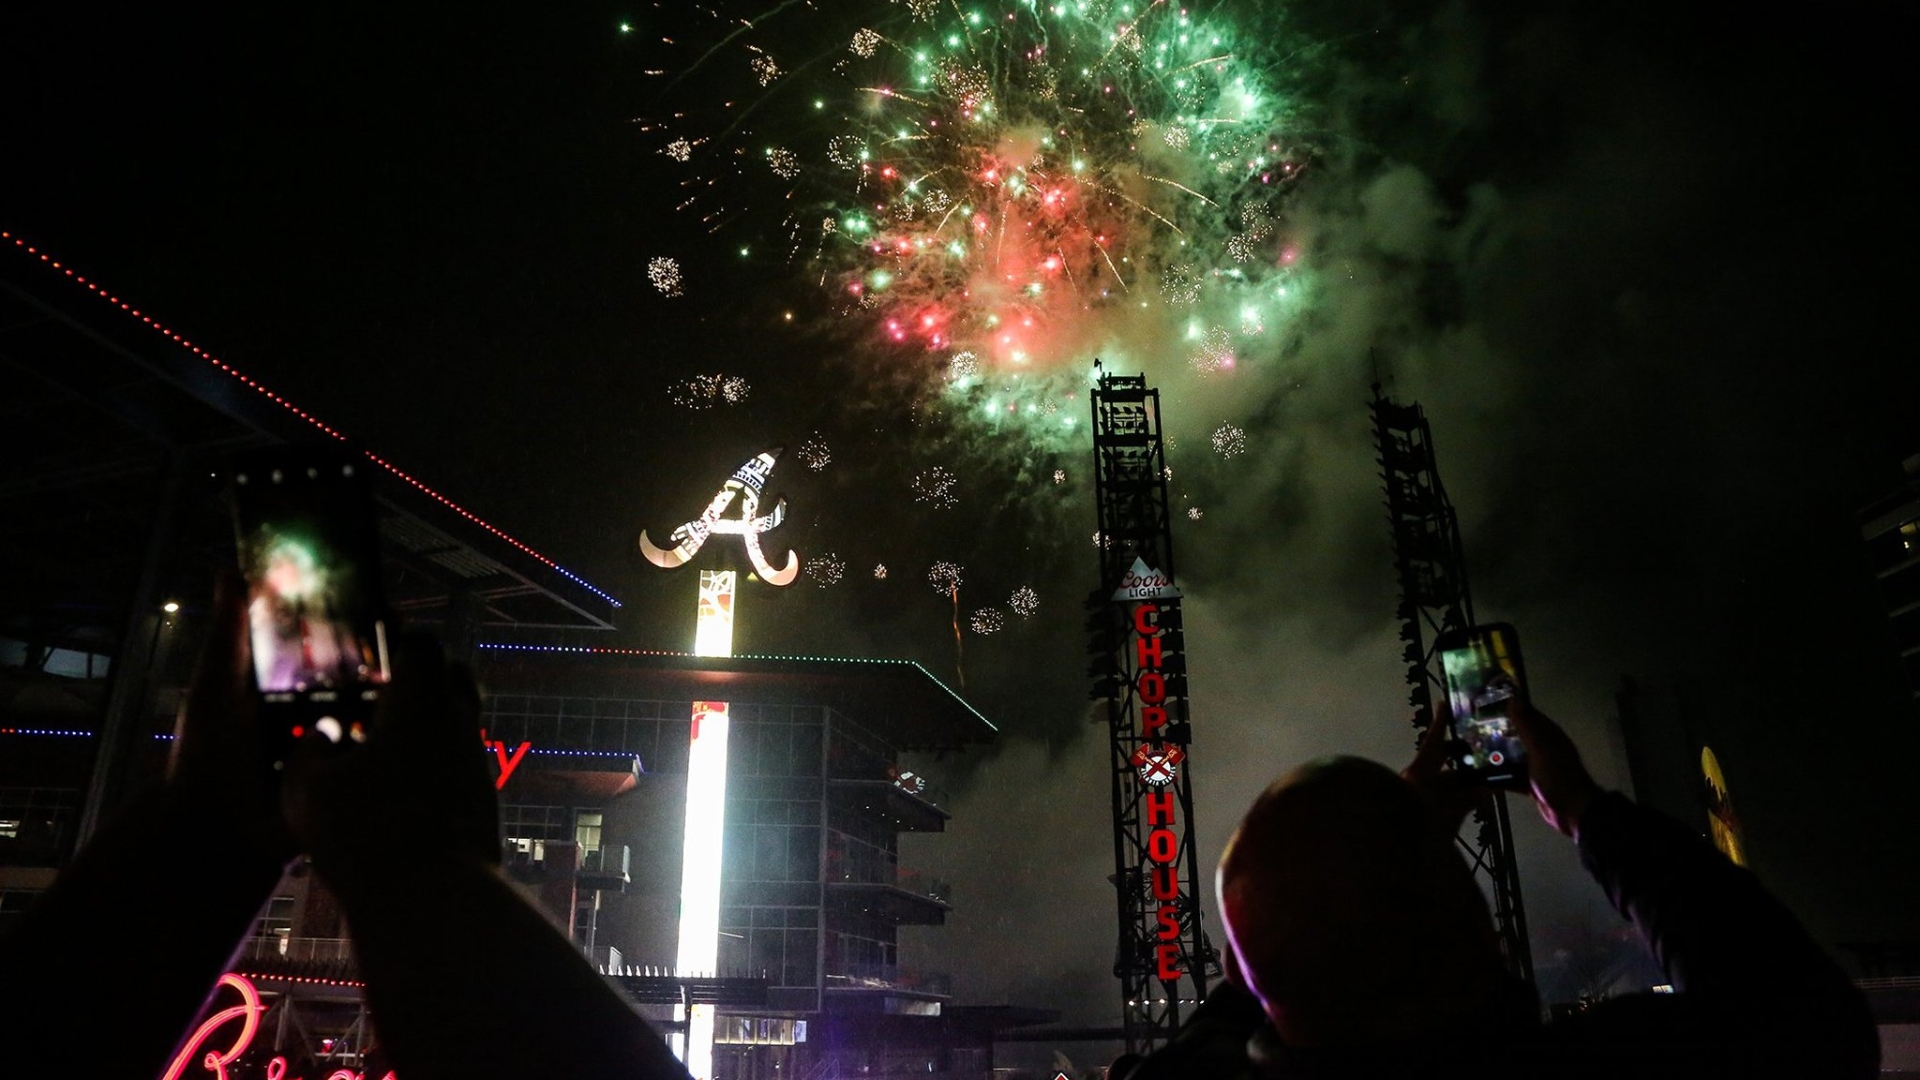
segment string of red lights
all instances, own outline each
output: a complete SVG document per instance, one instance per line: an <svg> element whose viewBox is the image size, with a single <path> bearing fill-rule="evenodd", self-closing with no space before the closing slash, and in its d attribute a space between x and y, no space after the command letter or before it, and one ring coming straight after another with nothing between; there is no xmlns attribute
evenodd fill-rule
<svg viewBox="0 0 1920 1080"><path fill-rule="evenodd" d="M0 237L66 277L214 367L270 400L329 437L342 442L350 441L345 435L192 342L119 297L8 231L0 230ZM361 453L369 460L460 516L596 595L617 609L622 606L618 600L543 554L457 504L447 497L371 451L362 449Z"/></svg>

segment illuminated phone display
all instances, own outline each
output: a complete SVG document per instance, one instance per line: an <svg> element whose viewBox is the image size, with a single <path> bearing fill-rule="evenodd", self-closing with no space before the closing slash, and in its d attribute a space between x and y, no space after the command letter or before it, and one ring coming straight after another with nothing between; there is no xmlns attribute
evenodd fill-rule
<svg viewBox="0 0 1920 1080"><path fill-rule="evenodd" d="M240 565L248 587L248 624L255 680L264 706L291 706L290 735L298 737L306 723L337 743L344 734L358 739L380 688L389 680L387 628L381 596L379 562L369 499L351 458L286 452L250 461L233 473L233 491Z"/></svg>
<svg viewBox="0 0 1920 1080"><path fill-rule="evenodd" d="M1455 738L1463 745L1461 766L1496 780L1523 774L1525 749L1511 722L1511 713L1527 701L1523 668L1517 638L1512 627L1503 623L1474 627L1441 640L1439 651Z"/></svg>

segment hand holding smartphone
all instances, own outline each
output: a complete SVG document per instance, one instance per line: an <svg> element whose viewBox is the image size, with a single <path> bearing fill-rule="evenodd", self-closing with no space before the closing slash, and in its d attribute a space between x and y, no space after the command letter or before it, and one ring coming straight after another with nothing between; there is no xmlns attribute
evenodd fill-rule
<svg viewBox="0 0 1920 1080"><path fill-rule="evenodd" d="M1526 778L1526 750L1513 718L1529 701L1518 639L1511 624L1498 623L1476 626L1444 634L1436 644L1447 692L1448 710L1460 768L1490 783Z"/></svg>
<svg viewBox="0 0 1920 1080"><path fill-rule="evenodd" d="M346 453L322 449L284 448L247 456L233 469L231 490L240 568L248 590L248 629L262 721L268 726L267 752L275 769L283 768L295 742L314 731L334 743L362 741L381 689L389 680L388 621L382 596L377 540L370 499L358 459Z"/></svg>

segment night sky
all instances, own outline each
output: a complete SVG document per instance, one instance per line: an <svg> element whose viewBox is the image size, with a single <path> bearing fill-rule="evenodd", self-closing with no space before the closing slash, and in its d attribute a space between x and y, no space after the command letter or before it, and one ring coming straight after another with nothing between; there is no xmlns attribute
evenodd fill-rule
<svg viewBox="0 0 1920 1080"><path fill-rule="evenodd" d="M1858 541L1857 509L1899 483L1901 458L1920 452L1920 371L1910 345L1914 211L1893 16L1877 4L1769 5L1676 17L1668 4L1245 3L1248 31L1283 62L1307 168L1281 220L1317 285L1310 305L1227 379L1196 379L1178 358L1145 366L1166 397L1177 498L1205 513L1176 532L1193 670L1196 787L1203 860L1214 858L1239 809L1274 775L1315 754L1350 751L1397 763L1409 752L1390 560L1364 402L1373 379L1426 406L1464 533L1479 613L1520 627L1537 702L1572 729L1603 782L1625 784L1624 757L1609 723L1620 679L1681 690L1723 763L1757 871L1828 942L1919 938L1920 876L1912 871L1916 726ZM905 962L953 971L962 1001L1055 1004L1086 1024L1115 1020L1104 741L1086 713L1079 603L1095 580L1088 442L1003 439L940 407L926 365L873 355L804 271L777 258L735 258L754 226L710 236L675 206L677 175L636 121L663 108L651 47L691 19L678 9L476 3L429 12L410 5L105 10L35 3L0 14L0 223L104 283L627 603L619 632L587 643L687 648L694 582L650 570L632 550L641 526L659 536L697 511L728 471L762 447L822 438L833 460L815 472L788 454L774 476L792 511L773 548L839 556L845 576L744 597L739 651L912 657L957 685L951 603L925 583L934 559L964 564L960 615L998 605L1007 628L965 637L965 691L1006 733L996 750L928 766L955 793L952 829L905 852L956 880L956 913L945 929L911 932ZM1522 872L1547 996L1577 993L1582 960L1616 925L1565 845L1521 810ZM710 372L745 378L747 400L695 411L675 402L674 382ZM958 478L952 510L914 501L913 478L939 466ZM648 282L650 258L680 260L686 295L668 298ZM1245 429L1249 452L1222 459L1208 435L1227 422ZM829 16L785 4L802 51ZM1005 612L1018 585L1041 597L1031 619Z"/></svg>

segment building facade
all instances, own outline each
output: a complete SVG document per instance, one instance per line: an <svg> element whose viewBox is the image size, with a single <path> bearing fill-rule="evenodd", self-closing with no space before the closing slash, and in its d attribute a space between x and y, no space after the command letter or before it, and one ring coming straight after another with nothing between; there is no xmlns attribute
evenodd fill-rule
<svg viewBox="0 0 1920 1080"><path fill-rule="evenodd" d="M899 834L943 831L948 818L939 789L916 772L908 758L951 753L993 737L992 725L917 665L897 662L762 658L707 658L631 650L482 646L480 670L489 692L485 723L490 737L525 752L530 775L516 771L503 791L503 832L509 852L576 848L561 857L588 866L625 866L624 882L602 872L572 898L570 933L608 973L620 979L663 1028L674 1029L673 997L717 1001L715 1074L735 1078L906 1071L935 1076L984 1076L987 1045L951 1047L940 1019L951 998L949 979L901 962L899 927L942 923L951 907L950 889L936 874L900 863ZM731 728L725 787L719 963L716 972L674 972L690 718L696 701L727 700ZM623 770L631 760L641 763L633 782L587 790L578 784L593 769Z"/></svg>
<svg viewBox="0 0 1920 1080"><path fill-rule="evenodd" d="M495 763L505 869L643 1011L669 1031L686 1004L711 1004L720 1014L716 1076L858 1075L885 1070L981 1078L989 1067L991 1030L1013 1022L996 1010L951 1010L945 980L902 964L897 928L942 922L951 902L938 879L898 863L898 835L945 828L938 791L906 770L905 755L948 753L993 737L992 725L918 666L906 662L701 658L620 650L483 647L485 642L613 638L618 600L321 423L134 306L15 238L0 234L0 422L16 450L0 460L0 799L0 932L27 910L103 821L163 772L174 720L206 633L215 566L234 562L231 518L214 475L233 453L309 440L355 449L370 465L388 605L408 624L435 629L452 654L475 665L489 691L478 753ZM335 1068L384 1074L338 903L305 865L295 865L273 891L220 994L246 994L264 1010L254 1044L229 1070L239 1080L266 1076L276 1055L286 1076L326 1075ZM720 964L715 972L673 971L692 703L727 699L735 728L726 781Z"/></svg>
<svg viewBox="0 0 1920 1080"><path fill-rule="evenodd" d="M1920 706L1920 453L1904 460L1904 483L1861 511L1862 534L1881 598L1887 614L1895 648L1913 700Z"/></svg>

